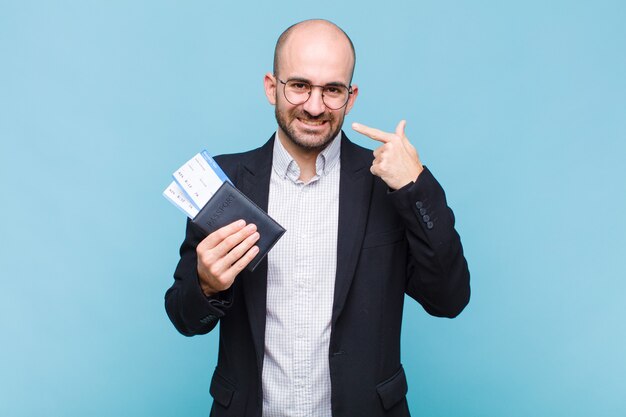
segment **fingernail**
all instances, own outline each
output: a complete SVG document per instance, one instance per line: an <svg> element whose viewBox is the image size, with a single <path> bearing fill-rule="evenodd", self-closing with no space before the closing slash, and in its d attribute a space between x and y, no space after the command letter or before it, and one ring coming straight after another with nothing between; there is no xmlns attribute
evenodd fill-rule
<svg viewBox="0 0 626 417"><path fill-rule="evenodd" d="M250 224L247 226L247 230L251 231L256 230L256 225L254 224Z"/></svg>
<svg viewBox="0 0 626 417"><path fill-rule="evenodd" d="M241 227L242 227L246 224L245 220L241 219L236 222L236 226Z"/></svg>

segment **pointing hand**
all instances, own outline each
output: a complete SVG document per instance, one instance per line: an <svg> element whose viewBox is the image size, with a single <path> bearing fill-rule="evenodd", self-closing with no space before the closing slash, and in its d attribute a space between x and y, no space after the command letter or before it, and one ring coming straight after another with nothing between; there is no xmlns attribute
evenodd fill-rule
<svg viewBox="0 0 626 417"><path fill-rule="evenodd" d="M392 189L399 189L412 181L415 181L419 175L423 170L423 166L416 150L409 141L404 132L406 124L406 120L401 120L398 124L394 133L389 133L357 123L353 123L352 127L355 131L382 143L383 144L374 151L374 160L370 169L371 173L379 177Z"/></svg>

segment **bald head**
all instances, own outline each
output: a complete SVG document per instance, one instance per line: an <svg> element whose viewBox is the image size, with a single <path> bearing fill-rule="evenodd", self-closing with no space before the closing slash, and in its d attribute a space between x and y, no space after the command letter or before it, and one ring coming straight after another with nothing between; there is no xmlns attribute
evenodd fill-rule
<svg viewBox="0 0 626 417"><path fill-rule="evenodd" d="M354 46L350 38L343 30L333 23L329 21L320 19L306 20L295 24L286 29L279 37L275 47L273 66L273 72L276 76L279 73L283 56L287 52L290 46L302 47L302 45L308 45L315 43L320 47L331 48L338 53L347 55L345 58L350 60L350 82L353 74L356 58Z"/></svg>

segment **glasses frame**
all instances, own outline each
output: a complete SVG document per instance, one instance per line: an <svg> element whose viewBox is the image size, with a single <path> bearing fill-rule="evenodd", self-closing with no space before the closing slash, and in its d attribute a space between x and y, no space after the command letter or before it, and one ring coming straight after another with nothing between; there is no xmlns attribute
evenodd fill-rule
<svg viewBox="0 0 626 417"><path fill-rule="evenodd" d="M353 93L352 85L347 86L342 84L334 85L315 85L308 82L296 79L288 79L284 81L277 77L276 78L283 86L283 94L285 98L290 104L295 105L301 105L306 103L310 98L314 87L320 88L321 90L322 101L327 108L331 110L339 110L345 107L349 101L350 97ZM335 108L328 106L324 99L324 89L328 87L334 87L342 86L348 90L348 94L345 103L339 107ZM305 84L309 85L310 89L309 88L308 97L303 102L299 103L294 103L287 98L286 89L286 84L292 81L296 81Z"/></svg>

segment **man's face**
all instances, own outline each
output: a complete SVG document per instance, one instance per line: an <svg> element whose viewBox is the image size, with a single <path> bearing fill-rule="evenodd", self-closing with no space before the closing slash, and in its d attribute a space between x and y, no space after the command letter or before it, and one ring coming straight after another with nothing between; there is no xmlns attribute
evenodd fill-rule
<svg viewBox="0 0 626 417"><path fill-rule="evenodd" d="M265 81L266 93L270 102L275 105L275 113L279 128L279 133L299 149L306 151L318 151L324 149L337 135L341 130L345 115L351 110L359 88L353 85L353 93L344 107L336 110L329 109L323 102L321 88L313 87L309 99L303 104L295 105L287 101L284 93L285 85L278 81L299 80L314 85L342 84L346 86L350 84L353 62L352 53L347 41L342 42L322 36L315 36L314 32L309 33L304 29L290 37L284 45L279 63L278 74L267 74Z"/></svg>

